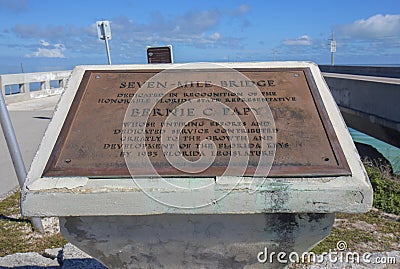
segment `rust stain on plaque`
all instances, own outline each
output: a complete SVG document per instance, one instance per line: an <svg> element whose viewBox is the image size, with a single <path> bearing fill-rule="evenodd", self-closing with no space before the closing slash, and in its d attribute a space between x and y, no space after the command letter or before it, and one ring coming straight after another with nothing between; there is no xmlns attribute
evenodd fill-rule
<svg viewBox="0 0 400 269"><path fill-rule="evenodd" d="M86 71L80 85L44 172L43 176L87 176L91 177L114 176L130 176L124 158L130 157L139 164L131 170L132 174L153 176L155 172L141 165L142 158L148 158L158 174L168 176L220 176L231 160L245 153L249 160L244 175L252 176L261 157L270 154L273 158L273 163L268 175L272 177L289 176L297 177L310 176L349 175L350 170L309 69L303 68L292 69L243 69L237 70L246 76L252 84L258 87L262 96L253 94L245 82L233 81L207 81L207 73L216 70L196 71L205 74L204 80L191 83L177 81L173 90L160 97L155 107L146 108L152 88L158 87L158 92L166 87L165 82L148 83L149 79L162 70ZM191 162L198 161L202 154L212 154L215 159L212 165L207 169L198 173L188 173L176 168L169 163L168 156L176 154ZM223 103L227 108L219 108L222 112L233 111L240 121L218 123L206 117L217 111L214 105L206 102L201 104L196 100L203 97ZM256 105L269 104L275 124L271 124L271 119L266 116L262 123L258 123L255 114L262 114L261 107L248 107L248 101ZM169 115L173 118L171 133L163 143L161 137L163 128ZM203 116L185 124L180 118L194 113L192 108L201 108ZM140 138L146 142L126 142L137 140L139 136L126 134L140 131L135 124L144 126ZM167 140L178 140L179 150L170 150ZM141 96L134 96L141 86L149 88L148 94L141 92ZM238 125L230 132L237 132L235 139L227 135L226 130L234 127L230 125ZM204 153L208 147L216 149L215 153ZM145 123L138 119L145 114L149 117ZM268 148L258 149L262 139ZM179 108L184 102L190 102L189 107ZM238 88L235 93L226 89L230 87ZM123 119L127 110L131 118ZM214 143L200 144L205 139Z"/></svg>

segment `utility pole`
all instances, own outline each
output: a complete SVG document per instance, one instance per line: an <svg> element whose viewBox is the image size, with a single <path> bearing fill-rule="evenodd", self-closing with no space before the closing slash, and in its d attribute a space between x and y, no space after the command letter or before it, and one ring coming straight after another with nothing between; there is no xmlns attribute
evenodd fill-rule
<svg viewBox="0 0 400 269"><path fill-rule="evenodd" d="M273 50L274 56L274 62L276 62L276 57L277 51L274 47L274 52Z"/></svg>
<svg viewBox="0 0 400 269"><path fill-rule="evenodd" d="M109 45L108 40L112 39L111 38L111 30L109 21L97 21L98 38L101 40L105 40L106 51L108 60L108 64L111 65L111 59Z"/></svg>
<svg viewBox="0 0 400 269"><path fill-rule="evenodd" d="M334 54L336 51L336 42L334 38L334 33L332 30L332 36L330 46L331 44L331 64L333 67L334 63Z"/></svg>

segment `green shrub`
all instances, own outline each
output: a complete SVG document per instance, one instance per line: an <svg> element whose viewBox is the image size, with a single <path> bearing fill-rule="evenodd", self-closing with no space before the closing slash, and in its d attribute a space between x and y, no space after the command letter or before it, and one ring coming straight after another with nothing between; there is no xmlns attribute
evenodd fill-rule
<svg viewBox="0 0 400 269"><path fill-rule="evenodd" d="M390 174L385 167L377 167L367 163L366 162L365 167L367 172L373 188L374 192L374 197L373 206L384 211L385 212L400 215L400 177L395 175Z"/></svg>

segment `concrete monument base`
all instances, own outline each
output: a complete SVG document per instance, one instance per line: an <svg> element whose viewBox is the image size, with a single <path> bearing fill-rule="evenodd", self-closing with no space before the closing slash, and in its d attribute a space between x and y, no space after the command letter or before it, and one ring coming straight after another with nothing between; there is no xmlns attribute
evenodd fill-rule
<svg viewBox="0 0 400 269"><path fill-rule="evenodd" d="M227 63L220 69L201 64L184 68L179 65L84 66L75 68L66 90L61 98L28 174L21 198L23 215L30 217L57 216L61 221L61 230L66 239L111 268L282 268L328 235L333 224L335 213L365 213L372 207L372 188L347 128L317 65L306 62L278 62L273 63ZM151 119L139 117L137 113L148 116L150 96L176 96L175 101L183 102L189 92L224 97L223 101L235 106L231 113L244 118L230 119L225 106L214 106L217 100L192 99L192 104L178 113L167 99L160 101ZM212 160L210 170L199 170L198 160L175 160L176 168L165 156L198 156L198 148L205 152L202 161ZM122 126L148 126L149 130L126 129L126 133L155 135L122 137ZM249 78L238 78L230 72L227 77L211 77L215 74L224 75L227 68L245 73ZM228 139L214 122L223 122L237 138ZM162 137L175 142L182 137L185 146L168 149L172 144L163 142ZM191 116L193 108L199 108L198 121L182 119L186 115ZM159 71L177 67L172 76L159 77ZM162 122L178 124L165 135ZM212 122L207 119L211 111L221 116L221 120ZM195 75L190 86L179 86L182 81L189 81L188 74ZM145 98L133 101L120 96L130 96L134 94ZM269 120L267 107L261 106L267 102L271 107L273 117ZM133 87L138 84L147 86L143 94ZM227 93L236 90L238 98L225 98ZM162 86L167 84L177 88L167 93ZM196 123L187 130L179 127L188 122ZM249 130L231 128L235 126L248 126ZM246 87L257 84L263 90ZM126 110L133 119L124 119ZM124 140L133 141L133 144L120 144ZM161 92L150 92L156 85ZM251 101L248 107L244 105L244 99ZM269 151L276 147L276 156ZM210 144L214 151L205 150ZM171 115L175 117L173 121L167 121ZM153 163L158 170L150 170ZM254 119L247 115L252 110ZM150 157L155 162L145 163ZM209 141L203 150L203 141ZM264 159L269 156L274 156L273 160ZM246 160L240 159L253 154Z"/></svg>
<svg viewBox="0 0 400 269"><path fill-rule="evenodd" d="M171 215L135 216L124 216L64 217L60 218L61 230L65 238L84 251L95 257L110 268L281 268L286 266L290 263L289 254L294 251L301 257L302 253L310 249L330 233L334 220L334 214L304 214L276 213L273 214ZM285 257L276 257L279 252L287 253Z"/></svg>

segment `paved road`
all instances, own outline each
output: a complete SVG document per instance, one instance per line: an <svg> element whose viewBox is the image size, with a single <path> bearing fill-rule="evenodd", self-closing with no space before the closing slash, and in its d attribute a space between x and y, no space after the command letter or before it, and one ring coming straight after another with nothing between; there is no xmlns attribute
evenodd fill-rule
<svg viewBox="0 0 400 269"><path fill-rule="evenodd" d="M21 102L8 105L8 107L13 124L27 170L28 170L50 120L54 110L55 105L59 98L59 96L51 96L53 97L48 97ZM8 150L1 127L0 128L0 199L18 187L18 182Z"/></svg>

